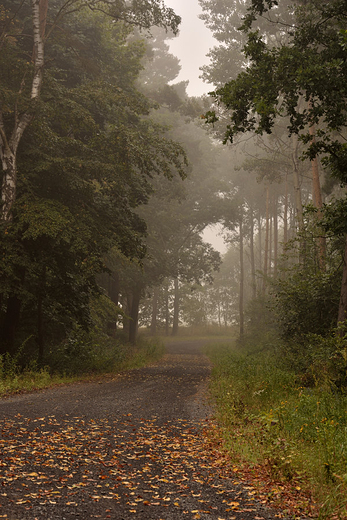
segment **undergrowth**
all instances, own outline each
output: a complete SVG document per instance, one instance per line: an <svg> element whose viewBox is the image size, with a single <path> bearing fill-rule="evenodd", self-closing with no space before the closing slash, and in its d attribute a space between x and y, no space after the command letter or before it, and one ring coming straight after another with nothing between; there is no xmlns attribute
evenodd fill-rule
<svg viewBox="0 0 347 520"><path fill-rule="evenodd" d="M214 363L214 370L211 384L227 449L235 462L246 462L250 464L266 466L272 478L277 481L294 481L300 486L311 489L319 507L319 519L347 519L347 395L333 386L315 383L310 387L305 387L302 383L302 376L292 367L285 363L283 357L273 348L264 348L257 351L234 345L217 344L209 347L206 352Z"/></svg>
<svg viewBox="0 0 347 520"><path fill-rule="evenodd" d="M47 351L44 362L44 366L39 366L35 360L23 365L23 349L19 350L15 356L5 355L0 355L0 395L6 395L18 392L30 391L60 384L64 384L83 379L90 378L103 374L113 373L140 367L163 356L165 347L162 341L156 338L147 338L140 336L136 346L130 345L120 338L110 338L103 334L76 331L63 343L57 347L53 347Z"/></svg>

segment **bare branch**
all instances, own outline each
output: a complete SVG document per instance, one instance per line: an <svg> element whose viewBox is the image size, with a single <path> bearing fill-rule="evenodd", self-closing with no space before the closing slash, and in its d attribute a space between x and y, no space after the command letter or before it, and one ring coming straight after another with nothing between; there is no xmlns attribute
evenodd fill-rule
<svg viewBox="0 0 347 520"><path fill-rule="evenodd" d="M0 49L1 51L1 47L2 47L7 36L7 28L16 17L25 2L25 0L22 0L18 8L14 13L13 16L8 19L6 23L0 36L0 40L1 44Z"/></svg>
<svg viewBox="0 0 347 520"><path fill-rule="evenodd" d="M3 114L1 108L0 111L0 140L1 138L3 148L7 149L9 145L8 144L7 137L5 133L4 125L3 120Z"/></svg>

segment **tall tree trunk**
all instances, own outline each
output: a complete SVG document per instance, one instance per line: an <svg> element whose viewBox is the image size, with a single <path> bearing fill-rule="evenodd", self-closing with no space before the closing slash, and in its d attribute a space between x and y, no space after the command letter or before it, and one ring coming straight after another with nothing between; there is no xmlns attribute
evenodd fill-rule
<svg viewBox="0 0 347 520"><path fill-rule="evenodd" d="M317 156L311 161L312 175L312 196L314 205L318 210L318 221L320 221L322 217L322 207L323 205L321 189L319 173L318 160ZM320 270L325 271L326 265L326 241L325 236L321 235L317 240L318 244L318 261ZM309 128L309 132L311 137L311 143L314 144L316 140L315 137L315 125L311 125ZM323 230L320 231L323 233Z"/></svg>
<svg viewBox="0 0 347 520"><path fill-rule="evenodd" d="M222 328L221 315L221 308L220 291L218 287L218 324L220 329Z"/></svg>
<svg viewBox="0 0 347 520"><path fill-rule="evenodd" d="M18 146L25 130L33 119L34 108L40 96L42 83L44 60L44 30L45 30L48 0L31 0L34 45L33 50L33 57L34 71L31 86L30 102L27 110L21 113L16 103L14 111L14 123L12 131L8 137L6 134L6 130L3 119L3 114L0 107L0 158L3 172L1 188L2 214L2 220L11 220L12 208L16 199L17 181L17 154ZM21 97L24 86L24 77L18 93L18 99Z"/></svg>
<svg viewBox="0 0 347 520"><path fill-rule="evenodd" d="M157 332L157 317L158 307L159 291L159 287L155 286L153 291L152 306L152 315L151 319L150 332L152 336L155 336Z"/></svg>
<svg viewBox="0 0 347 520"><path fill-rule="evenodd" d="M119 275L117 272L112 272L112 274L111 275L107 275L107 281L108 295L112 302L117 306L119 305L120 284Z"/></svg>
<svg viewBox="0 0 347 520"><path fill-rule="evenodd" d="M178 334L179 318L179 284L177 276L174 280L174 305L173 322L172 335L175 336Z"/></svg>
<svg viewBox="0 0 347 520"><path fill-rule="evenodd" d="M243 208L241 208L241 214L239 226L239 237L240 259L240 284L239 288L240 292L239 297L239 325L240 339L242 340L244 336L244 247L243 224Z"/></svg>
<svg viewBox="0 0 347 520"><path fill-rule="evenodd" d="M123 325L123 330L125 334L129 337L130 331L130 319L132 306L133 294L128 290L126 293L125 297L125 301L123 302L124 308L123 321L122 319Z"/></svg>
<svg viewBox="0 0 347 520"><path fill-rule="evenodd" d="M6 139L4 134L1 139L0 154L3 173L1 192L2 208L2 218L5 220L10 220L12 207L16 198L17 175L16 154L13 152L5 139Z"/></svg>
<svg viewBox="0 0 347 520"><path fill-rule="evenodd" d="M269 237L268 258L268 277L270 277L272 273L272 263L273 257L272 259L273 249L273 243L272 245L273 237L273 215L272 211L273 209L271 203L271 199L273 198L273 194L272 197L270 194L269 201Z"/></svg>
<svg viewBox="0 0 347 520"><path fill-rule="evenodd" d="M251 273L251 279L252 297L256 299L256 273L255 264L254 243L254 216L252 204L251 204L249 208L250 216L250 251Z"/></svg>
<svg viewBox="0 0 347 520"><path fill-rule="evenodd" d="M97 275L96 280L99 285L105 290L110 300L114 303L117 308L115 315L115 319L107 323L108 334L115 335L118 327L118 319L121 314L119 307L120 289L120 283L119 276L118 272L114 271L111 273L105 272Z"/></svg>
<svg viewBox="0 0 347 520"><path fill-rule="evenodd" d="M286 173L285 180L285 195L284 204L283 225L283 243L284 247L287 244L288 240L288 176Z"/></svg>
<svg viewBox="0 0 347 520"><path fill-rule="evenodd" d="M273 252L274 250L273 257L274 268L273 273L274 277L276 278L277 274L278 260L278 200L277 193L274 194L273 205L273 239L274 245Z"/></svg>
<svg viewBox="0 0 347 520"><path fill-rule="evenodd" d="M338 323L343 322L347 319L347 237L346 235L345 243L345 247L343 263L343 271L341 287L339 307L338 314ZM341 335L344 336L346 330L341 330Z"/></svg>
<svg viewBox="0 0 347 520"><path fill-rule="evenodd" d="M40 20L40 34L42 39L44 39L47 20L48 4L48 0L40 0L39 4Z"/></svg>
<svg viewBox="0 0 347 520"><path fill-rule="evenodd" d="M297 224L299 233L303 232L304 228L303 210L301 192L300 182L299 178L298 161L298 136L294 134L292 135L293 150L292 156L293 162L293 179L295 200L296 216ZM300 238L299 249L299 262L304 263L306 259L306 242L302 234Z"/></svg>
<svg viewBox="0 0 347 520"><path fill-rule="evenodd" d="M298 159L298 139L297 135L293 134L292 139L292 150L293 172L293 180L295 200L296 212L296 216L299 230L302 230L304 225L303 214L303 210L301 192L300 182L299 178Z"/></svg>
<svg viewBox="0 0 347 520"><path fill-rule="evenodd" d="M133 289L130 315L129 326L129 341L132 345L136 344L137 333L138 327L138 320L139 308L141 296L141 287L138 286Z"/></svg>
<svg viewBox="0 0 347 520"><path fill-rule="evenodd" d="M42 270L41 279L41 283L39 289L37 303L37 342L39 351L38 354L38 361L39 365L43 365L44 349L44 340L43 305L45 293L46 281L46 267L44 266Z"/></svg>
<svg viewBox="0 0 347 520"><path fill-rule="evenodd" d="M268 268L269 246L269 231L270 227L269 220L269 188L267 185L266 196L266 222L265 241L264 258L263 279L263 283L262 292L265 296L267 282L268 272Z"/></svg>
<svg viewBox="0 0 347 520"><path fill-rule="evenodd" d="M19 323L20 319L21 303L17 296L13 295L8 298L6 308L2 330L0 345L0 354L8 353L13 354L15 351L15 343L17 330Z"/></svg>
<svg viewBox="0 0 347 520"><path fill-rule="evenodd" d="M165 335L169 337L170 320L169 301L169 282L170 281L166 280L165 287Z"/></svg>
<svg viewBox="0 0 347 520"><path fill-rule="evenodd" d="M262 253L263 246L262 241L262 225L261 212L259 208L257 217L258 229L258 242L259 256L259 260L258 264L261 271L263 263L262 262L263 258ZM262 290L261 278L258 287L259 294Z"/></svg>

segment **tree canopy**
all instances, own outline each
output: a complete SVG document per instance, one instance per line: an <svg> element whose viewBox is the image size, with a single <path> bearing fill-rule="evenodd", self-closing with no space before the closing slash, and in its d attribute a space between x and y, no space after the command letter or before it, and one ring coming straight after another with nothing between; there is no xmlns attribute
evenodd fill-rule
<svg viewBox="0 0 347 520"><path fill-rule="evenodd" d="M218 121L218 107L224 110L223 115L227 120L224 138L225 142L232 142L237 134L251 131L260 134L271 133L278 118L286 118L288 135L298 135L306 147L303 156L313 160L319 155L324 166L332 172L340 182L346 184L346 150L345 135L347 122L346 102L347 98L346 85L346 3L339 0L327 3L314 0L296 5L291 15L291 19L279 19L276 23L276 31L284 34L285 38L275 40L266 33L261 33L256 26L259 19L270 17L272 12L281 7L281 2L253 1L244 18L242 29L248 38L244 50L247 65L243 71L215 91L213 95L217 107L207 114L207 120L212 123ZM341 294L339 320L345 319L347 308L345 290L343 281ZM337 230L330 217L329 225Z"/></svg>
<svg viewBox="0 0 347 520"><path fill-rule="evenodd" d="M1 132L3 217L0 225L1 329L3 352L31 336L43 348L42 322L46 323L45 336L66 330L76 320L84 326L88 325L88 302L90 294L97 289L94 276L103 269L103 255L114 246L128 257L143 258L145 252L144 237L147 226L134 210L138 205L146 203L152 190L151 177L158 175L172 177L175 172L183 177L185 173L185 154L182 147L166 136L167 129L149 117L153 104L135 88L145 47L141 41L129 39L132 23L147 28L153 23L164 25L176 24L179 20L159 2L133 2L133 12L128 2L53 2L48 4L48 20L53 20L54 29L45 42L45 68L34 105L32 92L37 64L37 50L32 51L31 9L27 2L3 4L2 48L0 53L1 81ZM23 118L28 123L13 148L11 139L18 134Z"/></svg>

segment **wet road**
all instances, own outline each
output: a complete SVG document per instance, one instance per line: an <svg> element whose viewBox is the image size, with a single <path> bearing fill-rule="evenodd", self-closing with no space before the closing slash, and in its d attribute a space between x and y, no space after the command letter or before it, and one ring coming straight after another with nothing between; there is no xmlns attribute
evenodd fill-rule
<svg viewBox="0 0 347 520"><path fill-rule="evenodd" d="M230 520L270 520L283 517L255 502L251 488L238 483L224 467L219 467L208 433L211 410L208 403L208 383L211 367L209 361L201 352L202 341L193 340L170 345L162 360L145 368L131 371L97 383L82 383L0 400L0 518L15 520L37 520L89 519L93 518L169 520L191 519Z"/></svg>

